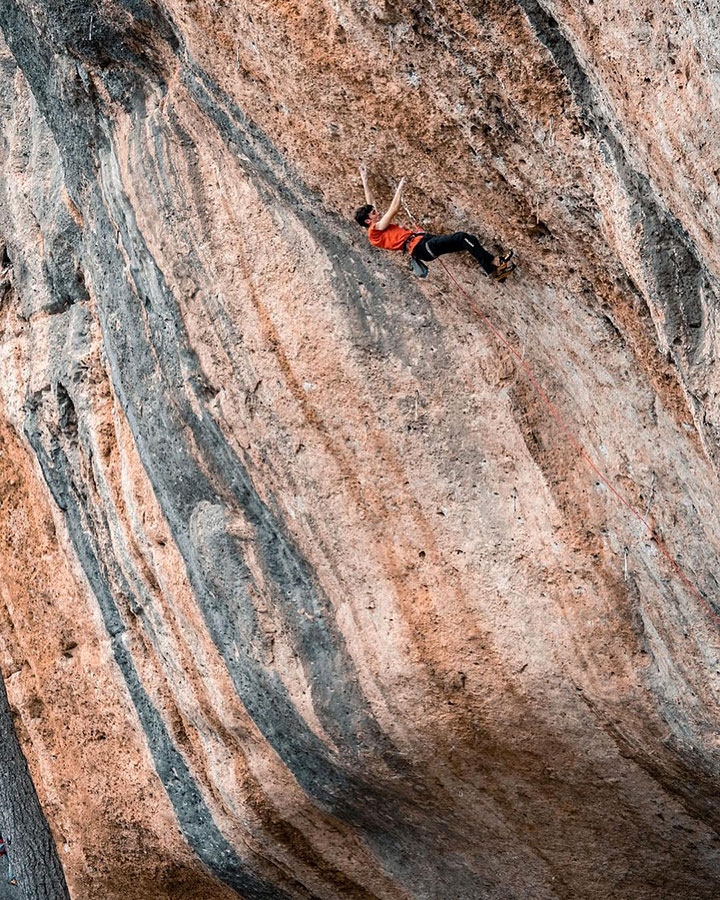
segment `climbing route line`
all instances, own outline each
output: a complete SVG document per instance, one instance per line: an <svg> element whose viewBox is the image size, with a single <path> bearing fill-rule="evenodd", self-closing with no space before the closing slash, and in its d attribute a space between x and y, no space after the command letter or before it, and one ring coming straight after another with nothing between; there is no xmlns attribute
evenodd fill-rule
<svg viewBox="0 0 720 900"><path fill-rule="evenodd" d="M507 348L524 372L568 441L612 494L646 529L651 539L668 562L682 584L702 605L715 620L720 622L720 616L701 592L689 579L663 540L643 515L610 481L577 439L544 389L530 366L523 357L491 320L479 307L475 300L459 282L441 259L438 261L450 279L491 333Z"/></svg>

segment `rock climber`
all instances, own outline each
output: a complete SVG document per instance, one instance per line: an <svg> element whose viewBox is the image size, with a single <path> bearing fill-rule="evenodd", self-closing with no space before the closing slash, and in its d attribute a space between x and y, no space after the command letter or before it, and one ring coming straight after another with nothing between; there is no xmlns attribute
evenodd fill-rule
<svg viewBox="0 0 720 900"><path fill-rule="evenodd" d="M377 210L373 195L369 186L367 168L361 165L360 170L366 203L355 212L355 221L368 230L368 239L372 245L383 249L407 252L410 257L410 267L415 274L424 277L428 274L427 263L444 254L467 251L475 258L488 276L499 282L504 281L516 267L511 261L514 254L512 250L497 259L483 247L476 236L462 231L447 235L436 235L419 229L411 230L395 224L393 220L400 208L405 181L404 177L400 180L389 208L382 216Z"/></svg>

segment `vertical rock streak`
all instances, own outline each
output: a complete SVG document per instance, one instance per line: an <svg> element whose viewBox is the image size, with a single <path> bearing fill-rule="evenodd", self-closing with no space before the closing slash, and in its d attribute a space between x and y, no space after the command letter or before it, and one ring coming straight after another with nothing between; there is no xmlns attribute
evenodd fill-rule
<svg viewBox="0 0 720 900"><path fill-rule="evenodd" d="M69 900L69 894L54 842L43 813L24 757L15 732L4 682L0 677L0 804L4 840L9 841L8 849L12 870L18 882L18 887L13 889L25 900Z"/></svg>
<svg viewBox="0 0 720 900"><path fill-rule="evenodd" d="M85 486L77 483L70 464L58 438L53 436L48 447L44 445L38 414L41 401L34 399L28 410L26 435L37 456L47 483L58 506L64 513L73 546L96 599L111 642L113 657L123 677L148 744L157 772L170 798L185 836L198 855L222 882L254 900L282 900L287 894L255 877L240 860L231 844L221 834L183 757L174 744L160 714L151 701L143 687L124 637L127 629L113 596L114 591L128 599L136 594L113 557L98 548L112 545L106 534L97 536L97 525L88 519L83 503ZM136 608L142 608L140 598L135 598Z"/></svg>
<svg viewBox="0 0 720 900"><path fill-rule="evenodd" d="M614 167L618 180L633 203L632 224L639 223L643 230L640 258L649 284L651 301L663 311L662 340L679 372L699 431L704 438L711 458L718 466L718 446L714 429L705 421L699 404L688 384L693 382L693 367L699 354L703 325L708 320L708 307L718 304L718 291L696 246L678 219L660 201L648 177L633 167L617 128L605 110L598 91L557 21L538 0L518 0L538 38L547 49L565 78L580 109L583 121L593 131L606 150L608 163Z"/></svg>

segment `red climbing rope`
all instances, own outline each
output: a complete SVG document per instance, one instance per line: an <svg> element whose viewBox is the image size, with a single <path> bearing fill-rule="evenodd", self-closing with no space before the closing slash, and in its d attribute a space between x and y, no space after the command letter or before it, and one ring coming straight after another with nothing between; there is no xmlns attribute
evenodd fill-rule
<svg viewBox="0 0 720 900"><path fill-rule="evenodd" d="M651 539L669 563L680 581L693 596L698 599L712 617L720 623L720 616L700 591L683 572L680 566L663 541L645 518L630 501L621 494L609 480L590 456L568 426L538 380L531 368L520 353L516 350L505 336L498 330L490 319L479 307L472 296L463 288L442 260L438 260L445 272L468 302L473 310L497 339L506 347L518 362L554 419L570 443L614 496L647 530Z"/></svg>

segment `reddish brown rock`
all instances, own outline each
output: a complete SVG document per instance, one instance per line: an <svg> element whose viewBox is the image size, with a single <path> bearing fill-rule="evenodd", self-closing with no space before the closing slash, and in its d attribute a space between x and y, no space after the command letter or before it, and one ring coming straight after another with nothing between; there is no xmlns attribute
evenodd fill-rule
<svg viewBox="0 0 720 900"><path fill-rule="evenodd" d="M120 2L84 4L0 0L3 123L0 223L8 266L0 305L1 665L20 738L74 898L529 898L710 898L717 894L718 657L715 200L713 20L699 5L681 20L670 5L644 10L553 3L483 4ZM397 177L409 175L406 213L430 230L475 230L491 249L515 247L519 270L502 286L486 281L468 259L452 258L423 282L413 280L402 257L372 250L350 216L362 197L356 168L370 165L377 193L388 201Z"/></svg>

